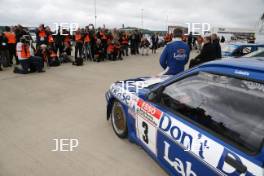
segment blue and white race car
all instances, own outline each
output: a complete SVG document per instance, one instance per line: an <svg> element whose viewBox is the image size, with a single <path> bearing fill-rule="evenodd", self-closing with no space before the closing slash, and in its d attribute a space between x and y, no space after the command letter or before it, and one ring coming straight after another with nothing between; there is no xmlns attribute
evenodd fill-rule
<svg viewBox="0 0 264 176"><path fill-rule="evenodd" d="M107 119L111 120L114 131L120 138L126 138L139 145L160 165L166 170L169 175L196 176L226 175L237 176L249 176L253 175L260 176L264 176L264 79L264 58L234 59L209 62L174 76L166 76L151 78L140 78L121 81L114 83L106 94L107 104Z"/></svg>

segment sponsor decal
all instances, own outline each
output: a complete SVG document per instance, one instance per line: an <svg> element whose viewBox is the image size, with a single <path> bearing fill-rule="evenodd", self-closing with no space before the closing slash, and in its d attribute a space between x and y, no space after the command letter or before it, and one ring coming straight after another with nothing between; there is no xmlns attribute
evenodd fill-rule
<svg viewBox="0 0 264 176"><path fill-rule="evenodd" d="M138 100L137 104L140 108L141 109L148 114L149 114L155 118L159 120L162 114L162 112L153 106L145 102L141 99L139 100Z"/></svg>
<svg viewBox="0 0 264 176"><path fill-rule="evenodd" d="M129 107L133 107L136 102L135 101L137 100L136 96L129 92L125 90L121 87L116 85L112 85L110 89L110 90L113 95L114 96L123 103L129 106Z"/></svg>
<svg viewBox="0 0 264 176"><path fill-rule="evenodd" d="M185 176L197 176L197 175L192 169L192 163L188 161L183 162L183 161L176 157L175 156L174 160L171 160L169 156L169 153L173 151L170 150L170 144L165 141L164 142L165 147L164 152L164 156L163 156L165 161L169 163L169 165L173 167L180 175Z"/></svg>
<svg viewBox="0 0 264 176"><path fill-rule="evenodd" d="M203 135L199 133L196 134L198 135L194 135L190 134L188 130L185 130L179 122L174 122L177 120L174 120L168 116L165 115L161 120L159 126L159 128L167 134L175 141L182 145L186 151L192 151L198 153L199 156L204 159L204 150L209 149L208 142L208 140L203 138ZM195 140L195 145L194 143Z"/></svg>
<svg viewBox="0 0 264 176"><path fill-rule="evenodd" d="M240 70L235 70L235 72L233 73L245 76L249 76L251 74L249 72Z"/></svg>
<svg viewBox="0 0 264 176"><path fill-rule="evenodd" d="M114 96L123 103L127 105L129 108L128 107L128 112L134 119L136 115L135 113L136 111L137 102L139 98L137 96L130 92L125 90L121 87L114 84L114 85L111 86L110 90L113 95Z"/></svg>
<svg viewBox="0 0 264 176"><path fill-rule="evenodd" d="M145 102L141 99L140 98L137 102L137 105L138 107L136 111L138 115L139 116L143 118L151 124L152 126L157 127L159 123L159 121L162 115L162 112L153 106L148 103Z"/></svg>
<svg viewBox="0 0 264 176"><path fill-rule="evenodd" d="M140 141L151 151L156 155L157 155L157 129L159 122L160 119L162 115L162 113L160 110L146 102L141 99L138 99L137 104L136 112L137 128L137 135Z"/></svg>
<svg viewBox="0 0 264 176"><path fill-rule="evenodd" d="M174 118L164 114L161 119L159 125L159 130L183 148L182 152L189 152L199 160L203 162L205 166L207 166L219 172L219 171L224 175L229 175L233 176L237 175L244 176L259 175L263 175L263 168L257 165L243 157L233 152L217 142L200 133L200 132L194 129L182 122ZM178 166L180 162L179 162L176 157L175 161L170 160L171 156L166 158L166 156L170 156L170 152L164 150L164 158L169 164L175 168L177 172L182 173L187 171L182 165ZM236 163L246 167L245 173L238 172L234 165L230 165L226 160L227 156L231 157ZM169 151L170 146L164 142L165 146ZM192 171L191 170L190 167L188 171ZM187 160L185 164L187 165Z"/></svg>

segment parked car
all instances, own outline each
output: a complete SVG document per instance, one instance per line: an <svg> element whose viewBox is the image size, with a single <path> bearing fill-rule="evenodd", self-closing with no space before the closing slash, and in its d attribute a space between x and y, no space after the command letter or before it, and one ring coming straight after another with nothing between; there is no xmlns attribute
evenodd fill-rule
<svg viewBox="0 0 264 176"><path fill-rule="evenodd" d="M260 49L251 53L244 56L245 57L264 57L264 47Z"/></svg>
<svg viewBox="0 0 264 176"><path fill-rule="evenodd" d="M256 44L240 43L235 43L231 44L227 44L223 45L222 50L222 56L225 57L240 57L246 55L250 53L258 50L264 47L264 44Z"/></svg>
<svg viewBox="0 0 264 176"><path fill-rule="evenodd" d="M122 81L115 82L106 93L107 105L107 117L111 122L114 131L118 137L123 138L128 137L129 140L139 145L163 168L167 171L169 175L203 176L208 175L230 175L234 176L249 175L264 176L264 110L263 106L264 100L264 58L245 58L237 59L233 58L228 60L220 60L206 63L174 76L148 77L144 77Z"/></svg>

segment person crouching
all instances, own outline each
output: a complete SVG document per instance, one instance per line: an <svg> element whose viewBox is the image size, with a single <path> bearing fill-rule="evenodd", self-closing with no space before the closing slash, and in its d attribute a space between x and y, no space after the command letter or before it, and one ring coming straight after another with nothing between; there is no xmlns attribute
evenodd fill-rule
<svg viewBox="0 0 264 176"><path fill-rule="evenodd" d="M95 61L98 62L102 61L104 58L104 56L103 51L104 53L103 49L102 44L100 39L97 39L95 47Z"/></svg>
<svg viewBox="0 0 264 176"><path fill-rule="evenodd" d="M150 43L147 38L143 38L141 42L142 54L143 57L145 55L148 56L149 49Z"/></svg>
<svg viewBox="0 0 264 176"><path fill-rule="evenodd" d="M16 49L18 58L22 68L15 67L14 72L15 73L25 74L36 71L40 72L44 72L43 67L42 58L37 56L31 56L30 50L30 46L29 44L23 36L20 40L21 41L17 43Z"/></svg>
<svg viewBox="0 0 264 176"><path fill-rule="evenodd" d="M50 49L49 47L48 54L48 62L49 66L54 67L55 67L59 66L61 62L60 61L56 52L56 49L51 47Z"/></svg>

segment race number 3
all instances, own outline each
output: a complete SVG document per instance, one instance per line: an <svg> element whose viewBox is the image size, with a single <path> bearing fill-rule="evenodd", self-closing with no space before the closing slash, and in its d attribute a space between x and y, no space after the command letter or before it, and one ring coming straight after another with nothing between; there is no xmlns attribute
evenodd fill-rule
<svg viewBox="0 0 264 176"><path fill-rule="evenodd" d="M145 129L144 132L143 136L143 140L147 145L149 143L148 134L148 124L147 123L143 121L142 123L142 127Z"/></svg>
<svg viewBox="0 0 264 176"><path fill-rule="evenodd" d="M157 129L146 120L140 116L138 116L137 119L137 135L140 141L150 150L156 155L156 137Z"/></svg>

